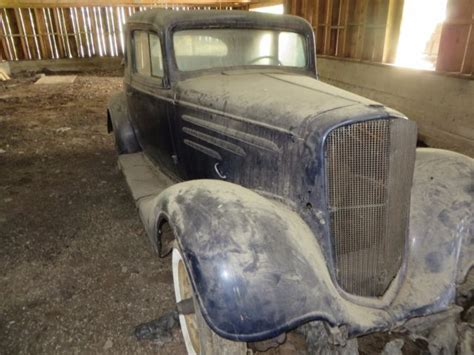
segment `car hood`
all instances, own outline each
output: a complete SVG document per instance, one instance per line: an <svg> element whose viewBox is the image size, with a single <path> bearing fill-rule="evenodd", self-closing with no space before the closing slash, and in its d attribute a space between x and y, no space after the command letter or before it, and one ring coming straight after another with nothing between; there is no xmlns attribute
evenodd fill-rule
<svg viewBox="0 0 474 355"><path fill-rule="evenodd" d="M299 129L309 119L330 111L350 106L366 106L368 111L372 111L376 107L380 111L381 104L324 83L310 76L306 75L273 71L236 70L201 76L181 81L176 88L176 99L183 103L187 102L223 113L241 117L290 131L296 134L301 133Z"/></svg>

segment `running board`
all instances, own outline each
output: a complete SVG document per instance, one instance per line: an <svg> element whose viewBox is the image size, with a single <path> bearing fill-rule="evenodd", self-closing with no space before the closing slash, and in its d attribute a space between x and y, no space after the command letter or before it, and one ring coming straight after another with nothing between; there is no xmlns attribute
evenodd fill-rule
<svg viewBox="0 0 474 355"><path fill-rule="evenodd" d="M139 207L139 200L148 197L155 196L176 182L172 180L150 162L143 152L119 155L118 160L118 165L120 169L125 177L127 184L138 207Z"/></svg>
<svg viewBox="0 0 474 355"><path fill-rule="evenodd" d="M156 230L155 220L157 217L154 210L155 199L163 190L176 183L166 175L157 167L141 152L137 153L119 155L118 162L119 168L125 177L128 186L135 201L140 217L153 249L156 253L160 254L160 249L158 241L158 230ZM154 226L151 230L147 226Z"/></svg>

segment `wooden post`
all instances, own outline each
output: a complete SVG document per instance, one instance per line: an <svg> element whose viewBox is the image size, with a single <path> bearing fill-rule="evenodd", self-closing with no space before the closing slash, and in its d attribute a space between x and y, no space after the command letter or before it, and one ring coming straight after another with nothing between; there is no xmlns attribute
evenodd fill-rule
<svg viewBox="0 0 474 355"><path fill-rule="evenodd" d="M48 45L48 41L46 33L47 33L42 9L36 8L34 9L36 25L41 52L42 57L46 59L50 59L51 57L51 52L49 49Z"/></svg>
<svg viewBox="0 0 474 355"><path fill-rule="evenodd" d="M330 46L331 30L332 14L333 0L327 0L324 26L324 39L323 50L323 54L327 55L329 51Z"/></svg>
<svg viewBox="0 0 474 355"><path fill-rule="evenodd" d="M16 34L19 36L20 41L23 54L23 59L31 59L31 55L30 51L23 26L22 15L22 9L16 8L18 9L14 9L16 27L18 31Z"/></svg>
<svg viewBox="0 0 474 355"><path fill-rule="evenodd" d="M468 39L465 54L463 59L461 72L464 74L474 74L474 25L472 24L471 23Z"/></svg>
<svg viewBox="0 0 474 355"><path fill-rule="evenodd" d="M78 52L79 54L78 49L77 39L74 32L74 27L72 21L72 9L70 8L65 8L67 9L63 9L64 16L64 20L67 37L71 54L72 57L77 58L79 57Z"/></svg>
<svg viewBox="0 0 474 355"><path fill-rule="evenodd" d="M404 0L389 0L389 5L387 18L387 22L384 41L383 58L383 62L388 63L394 63L396 58L396 54L400 33L402 17L403 14Z"/></svg>
<svg viewBox="0 0 474 355"><path fill-rule="evenodd" d="M436 67L436 71L455 72L462 72L468 69L464 69L464 64L469 65L469 58L471 51L471 35L473 23L474 4L472 0L449 0L447 7L447 17L442 30Z"/></svg>
<svg viewBox="0 0 474 355"><path fill-rule="evenodd" d="M10 60L10 61L15 59L13 55L12 49L10 46L7 29L6 23L6 19L4 18L5 14L0 10L0 36L2 52L1 59L4 60Z"/></svg>
<svg viewBox="0 0 474 355"><path fill-rule="evenodd" d="M355 49L354 58L361 59L363 54L365 42L365 34L367 22L367 18L368 0L363 0L360 5L358 9L355 9L356 13L356 22L358 22L357 31L357 39L355 45Z"/></svg>
<svg viewBox="0 0 474 355"><path fill-rule="evenodd" d="M60 24L60 19L58 13L57 8L53 8L51 9L52 15L52 22L53 32L56 39L56 42L58 46L58 53L60 58L64 58L67 57L66 54L65 44L63 30L62 32L62 27Z"/></svg>

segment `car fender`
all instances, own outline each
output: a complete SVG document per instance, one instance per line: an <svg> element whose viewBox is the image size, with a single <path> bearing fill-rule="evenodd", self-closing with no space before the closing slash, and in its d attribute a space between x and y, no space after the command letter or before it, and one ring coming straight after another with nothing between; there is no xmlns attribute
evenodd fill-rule
<svg viewBox="0 0 474 355"><path fill-rule="evenodd" d="M322 320L334 326L347 325L349 335L354 336L374 331L392 329L410 318L446 310L453 301L457 282L461 281L473 263L472 236L472 159L456 153L430 149L419 149L417 153L410 211L410 224L405 265L382 299L349 296L340 290L332 279L318 239L289 203L268 198L236 184L215 180L196 180L175 184L156 195L145 196L137 201L140 216L153 243L157 245L160 227L165 220L170 225L182 254L203 315L210 327L223 338L244 341L258 341L279 335L309 321Z"/></svg>
<svg viewBox="0 0 474 355"><path fill-rule="evenodd" d="M173 185L154 197L146 197L138 201L140 215L150 237L156 243L159 227L165 220L171 225L184 260L203 315L210 327L221 336L230 339L244 341L257 341L276 336L307 321L321 319L331 324L354 323L361 331L375 327L382 327L388 325L390 314L383 312L373 312L368 308L353 305L343 300L333 284L324 258L317 240L307 225L298 214L282 203L269 199L239 185L216 180L194 180Z"/></svg>
<svg viewBox="0 0 474 355"><path fill-rule="evenodd" d="M406 269L403 273L403 281L390 308L393 314L406 314L411 317L416 316L423 316L445 310L454 302L457 285L463 281L474 264L473 219L473 194L474 160L461 154L449 151L427 148L418 148L416 155L415 170L411 198L409 234L407 246Z"/></svg>
<svg viewBox="0 0 474 355"><path fill-rule="evenodd" d="M129 111L125 93L121 92L112 96L108 104L107 113L107 125L108 133L114 132L116 147L119 154L135 153L142 150L137 139L134 128L130 119Z"/></svg>
<svg viewBox="0 0 474 355"><path fill-rule="evenodd" d="M411 244L421 244L425 241L432 245L433 243L437 244L438 249L428 248L429 253L424 256L424 267L438 275L442 272L451 273L451 282L461 283L474 265L474 208L473 204L474 190L474 159L458 153L439 149L423 148L417 150L414 180L412 192L410 227Z"/></svg>

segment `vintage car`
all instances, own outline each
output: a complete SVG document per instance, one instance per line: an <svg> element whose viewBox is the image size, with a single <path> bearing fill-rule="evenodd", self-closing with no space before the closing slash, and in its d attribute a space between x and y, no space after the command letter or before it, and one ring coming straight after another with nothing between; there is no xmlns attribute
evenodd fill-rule
<svg viewBox="0 0 474 355"><path fill-rule="evenodd" d="M383 105L318 81L313 30L305 20L295 17L236 11L171 11L156 9L133 14L127 22L124 91L114 95L108 106L108 129L114 133L119 161L154 249L163 257L171 253L175 294L181 327L188 353L246 353L247 349L262 350L283 342L288 331L322 324L333 344L342 346L357 336L381 330L392 330L412 318L447 312L453 307L457 286L464 281L474 262L473 219L473 159L454 152L425 148L416 149L417 125L402 114Z"/></svg>

